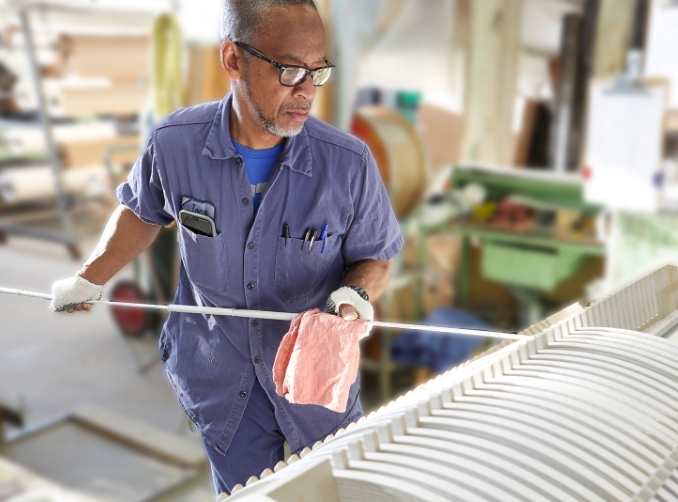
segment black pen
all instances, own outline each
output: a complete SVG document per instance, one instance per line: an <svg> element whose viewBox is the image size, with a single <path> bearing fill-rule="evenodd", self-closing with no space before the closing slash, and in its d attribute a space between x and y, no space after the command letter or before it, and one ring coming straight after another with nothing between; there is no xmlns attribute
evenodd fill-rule
<svg viewBox="0 0 678 502"><path fill-rule="evenodd" d="M313 242L317 239L318 235L318 231L314 229L313 230L312 235L310 241L309 247L309 251L311 251L312 250Z"/></svg>
<svg viewBox="0 0 678 502"><path fill-rule="evenodd" d="M283 229L283 236L285 239L285 247L287 247L290 236L290 230L288 225L286 224L284 224Z"/></svg>
<svg viewBox="0 0 678 502"><path fill-rule="evenodd" d="M307 242L309 238L311 233L311 229L307 229L304 236L301 249L303 250L304 248L305 243Z"/></svg>

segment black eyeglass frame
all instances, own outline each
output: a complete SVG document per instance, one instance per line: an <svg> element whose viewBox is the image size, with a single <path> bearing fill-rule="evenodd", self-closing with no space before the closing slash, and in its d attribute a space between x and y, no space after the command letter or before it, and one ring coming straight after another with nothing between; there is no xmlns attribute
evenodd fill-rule
<svg viewBox="0 0 678 502"><path fill-rule="evenodd" d="M294 65L286 65L269 58L249 45L236 41L234 43L245 50L252 55L261 59L280 69L279 78L279 83L284 86L289 87L295 87L302 84L308 77L308 76L317 71L329 68L336 68L336 66L331 63L326 59L324 60L327 65L312 69L308 69L302 66ZM282 83L283 72L289 68L295 68L303 70L305 73L302 79L294 85ZM317 87L324 85L324 81L323 84L317 85Z"/></svg>

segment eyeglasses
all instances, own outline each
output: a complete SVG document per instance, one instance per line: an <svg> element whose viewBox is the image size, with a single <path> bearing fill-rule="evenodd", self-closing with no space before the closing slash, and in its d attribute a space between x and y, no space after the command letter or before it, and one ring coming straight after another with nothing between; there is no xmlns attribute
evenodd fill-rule
<svg viewBox="0 0 678 502"><path fill-rule="evenodd" d="M235 42L238 46L242 48L252 55L266 61L271 64L280 69L279 77L279 81L281 85L289 87L294 87L303 83L310 74L314 87L322 86L329 78L331 74L331 69L337 67L325 59L326 66L313 69L306 69L305 67L292 65L284 65L267 57L252 47L240 42Z"/></svg>

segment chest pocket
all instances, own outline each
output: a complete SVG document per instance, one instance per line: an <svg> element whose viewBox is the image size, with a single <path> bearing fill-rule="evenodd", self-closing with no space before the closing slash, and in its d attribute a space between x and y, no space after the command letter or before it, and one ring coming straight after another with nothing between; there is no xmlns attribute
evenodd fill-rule
<svg viewBox="0 0 678 502"><path fill-rule="evenodd" d="M217 291L227 289L227 266L226 251L223 232L214 237L199 235L187 229L182 225L178 223L181 255L189 278L193 284L199 287Z"/></svg>
<svg viewBox="0 0 678 502"><path fill-rule="evenodd" d="M279 237L277 249L275 272L274 292L284 301L299 301L309 296L318 286L324 278L329 267L333 262L339 251L338 240L333 236L329 236L326 241L325 252L322 254L323 241L315 241L311 250L308 249L308 242L302 247L303 240L290 238L286 248L284 237Z"/></svg>

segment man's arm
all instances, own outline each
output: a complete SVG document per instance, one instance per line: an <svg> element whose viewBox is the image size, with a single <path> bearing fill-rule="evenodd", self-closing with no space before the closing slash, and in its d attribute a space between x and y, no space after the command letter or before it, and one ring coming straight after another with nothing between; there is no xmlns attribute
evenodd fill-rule
<svg viewBox="0 0 678 502"><path fill-rule="evenodd" d="M379 261L381 260L363 260L350 266L345 276L343 283L344 286L355 285L365 290L369 297L371 304L375 302L385 290L388 284L391 269L393 264L393 260ZM358 318L358 314L353 306L346 304L340 306L339 311L339 315L347 320L354 320Z"/></svg>
<svg viewBox="0 0 678 502"><path fill-rule="evenodd" d="M147 224L140 219L126 206L120 205L109 219L98 244L93 253L77 274L94 285L103 285L127 264L149 247L156 237L161 227L157 225ZM67 311L91 310L91 305L87 303L82 303L74 308Z"/></svg>

